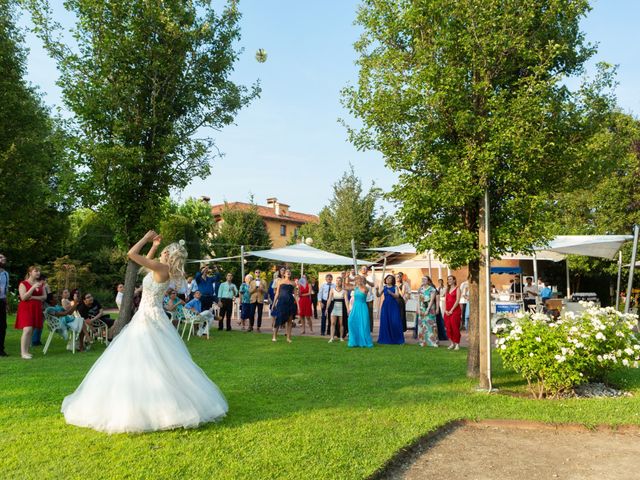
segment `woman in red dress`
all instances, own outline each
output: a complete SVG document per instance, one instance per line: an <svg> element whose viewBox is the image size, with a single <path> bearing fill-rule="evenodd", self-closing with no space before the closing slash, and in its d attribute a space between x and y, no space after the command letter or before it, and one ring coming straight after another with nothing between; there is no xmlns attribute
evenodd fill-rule
<svg viewBox="0 0 640 480"><path fill-rule="evenodd" d="M444 322L447 335L451 342L449 349L459 350L459 345L461 336L460 332L461 318L461 308L459 304L461 295L457 285L456 279L452 276L448 276L447 281L447 285L445 297L445 303Z"/></svg>
<svg viewBox="0 0 640 480"><path fill-rule="evenodd" d="M311 317L312 315L312 309L311 294L312 296L311 286L308 282L305 275L302 275L298 283L299 298L298 301L298 314L301 320L301 325L303 329L302 334L306 334L306 324L308 323L311 333L313 333L313 326Z"/></svg>
<svg viewBox="0 0 640 480"><path fill-rule="evenodd" d="M32 355L29 352L34 327L42 329L43 325L43 302L46 298L43 285L40 279L40 272L39 268L35 266L31 266L28 270L26 277L19 285L19 294L20 300L18 304L16 319L15 328L24 330L21 337L21 355L23 359L31 359Z"/></svg>

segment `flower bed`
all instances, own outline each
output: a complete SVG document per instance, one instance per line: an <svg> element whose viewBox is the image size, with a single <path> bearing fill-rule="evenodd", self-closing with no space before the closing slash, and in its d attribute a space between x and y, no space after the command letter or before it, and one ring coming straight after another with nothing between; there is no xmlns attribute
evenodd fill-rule
<svg viewBox="0 0 640 480"><path fill-rule="evenodd" d="M591 305L582 313L567 312L557 319L541 314L518 315L512 323L499 325L494 331L497 336L496 347L500 353L505 365L520 373L527 381L532 394L537 398L556 396L586 382L603 380L607 373L616 368L638 368L640 363L640 342L634 329L637 324L637 315L619 313L613 308L597 308Z"/></svg>

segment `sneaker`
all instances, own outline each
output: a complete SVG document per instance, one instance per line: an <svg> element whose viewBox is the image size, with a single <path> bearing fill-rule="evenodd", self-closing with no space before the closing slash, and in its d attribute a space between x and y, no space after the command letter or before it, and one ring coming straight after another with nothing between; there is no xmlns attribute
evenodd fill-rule
<svg viewBox="0 0 640 480"><path fill-rule="evenodd" d="M0 357L8 357L8 355L4 350L0 350Z"/></svg>
<svg viewBox="0 0 640 480"><path fill-rule="evenodd" d="M459 349L459 344L455 344L455 346L453 350L456 351L460 350Z"/></svg>
<svg viewBox="0 0 640 480"><path fill-rule="evenodd" d="M453 343L449 345L448 350L450 350L454 349L455 345Z"/></svg>

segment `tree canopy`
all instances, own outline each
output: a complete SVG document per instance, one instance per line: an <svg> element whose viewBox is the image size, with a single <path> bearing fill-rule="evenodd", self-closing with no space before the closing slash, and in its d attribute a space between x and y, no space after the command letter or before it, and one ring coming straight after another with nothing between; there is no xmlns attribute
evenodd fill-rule
<svg viewBox="0 0 640 480"><path fill-rule="evenodd" d="M350 129L350 138L358 148L381 150L389 167L401 174L390 195L400 203L398 214L408 239L421 250L432 249L452 267L469 264L471 300L469 375L478 374L478 288L480 261L480 215L485 191L490 196L491 252L494 256L506 251L525 251L549 236L553 212L553 194L593 183L609 166L584 153L587 145L611 111L615 98L604 93L612 81L612 70L602 64L597 79L571 92L564 80L584 73L583 65L596 49L586 43L579 22L589 10L588 0L527 2L486 0L418 0L414 1L364 0L356 18L363 31L357 43L359 73L358 84L344 89L344 104L363 124L362 129Z"/></svg>

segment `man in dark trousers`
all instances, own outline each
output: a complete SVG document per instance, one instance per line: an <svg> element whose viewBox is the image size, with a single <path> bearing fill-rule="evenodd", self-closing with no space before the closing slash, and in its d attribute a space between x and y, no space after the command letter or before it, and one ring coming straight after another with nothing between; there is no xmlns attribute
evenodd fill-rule
<svg viewBox="0 0 640 480"><path fill-rule="evenodd" d="M254 273L255 275L249 286L250 300L251 307L250 308L250 323L248 331L252 332L257 314L257 331L260 332L262 321L265 294L267 290L267 282L261 279L261 271L257 268Z"/></svg>
<svg viewBox="0 0 640 480"><path fill-rule="evenodd" d="M7 325L7 312L8 308L7 297L9 289L9 277L8 273L5 269L6 263L6 257L0 253L0 357L4 357L8 356L5 350L5 340Z"/></svg>
<svg viewBox="0 0 640 480"><path fill-rule="evenodd" d="M327 312L331 310L331 305L327 305L329 294L335 286L332 282L333 278L331 274L327 274L325 277L325 282L320 288L318 295L318 305L321 310L321 335L330 334L330 321L327 321Z"/></svg>
<svg viewBox="0 0 640 480"><path fill-rule="evenodd" d="M226 315L226 330L231 332L231 317L233 309L233 301L238 295L238 290L235 284L232 283L233 275L229 272L226 276L226 281L221 284L218 290L218 295L220 310L219 326L218 330L223 330L223 320Z"/></svg>

